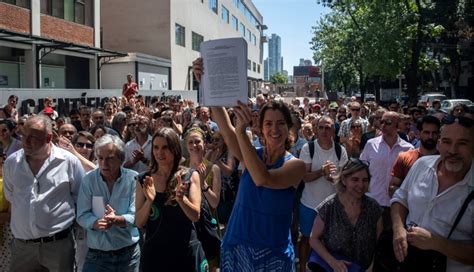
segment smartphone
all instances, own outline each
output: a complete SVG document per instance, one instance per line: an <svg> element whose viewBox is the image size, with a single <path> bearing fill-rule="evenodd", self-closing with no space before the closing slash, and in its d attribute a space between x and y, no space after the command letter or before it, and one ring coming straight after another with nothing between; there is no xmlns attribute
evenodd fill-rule
<svg viewBox="0 0 474 272"><path fill-rule="evenodd" d="M194 171L193 169L189 169L185 174L181 176L182 183L184 184L188 184L190 183L190 179L192 174Z"/></svg>

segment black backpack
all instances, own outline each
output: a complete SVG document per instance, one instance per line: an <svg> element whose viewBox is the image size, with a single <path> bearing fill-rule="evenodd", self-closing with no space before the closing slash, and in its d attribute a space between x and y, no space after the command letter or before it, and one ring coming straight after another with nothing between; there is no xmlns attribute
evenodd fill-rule
<svg viewBox="0 0 474 272"><path fill-rule="evenodd" d="M334 146L336 155L339 161L341 158L342 149L340 144L336 142L334 142ZM310 156L310 158L313 159L314 151L315 148L314 141L310 141L309 143L308 141Z"/></svg>

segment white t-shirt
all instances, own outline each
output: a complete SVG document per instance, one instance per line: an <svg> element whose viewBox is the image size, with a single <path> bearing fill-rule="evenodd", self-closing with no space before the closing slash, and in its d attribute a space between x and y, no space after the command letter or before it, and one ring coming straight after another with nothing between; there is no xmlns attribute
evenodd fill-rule
<svg viewBox="0 0 474 272"><path fill-rule="evenodd" d="M320 170L323 164L328 160L334 162L339 168L340 171L348 160L347 154L345 148L341 145L341 159L338 160L334 147L334 143L330 149L326 150L321 148L317 141L314 141L314 152L313 159L310 159L309 144L305 144L302 149L300 155L300 159L304 161L307 164L311 164L311 171L315 171ZM308 182L305 183L305 187L302 193L301 202L304 205L309 208L314 209L324 200L330 195L336 192L336 188L334 184L328 180L323 176L314 181Z"/></svg>

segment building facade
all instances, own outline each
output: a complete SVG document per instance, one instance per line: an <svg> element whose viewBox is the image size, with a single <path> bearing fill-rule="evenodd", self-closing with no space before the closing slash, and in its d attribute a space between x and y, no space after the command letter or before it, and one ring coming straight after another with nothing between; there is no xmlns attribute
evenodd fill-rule
<svg viewBox="0 0 474 272"><path fill-rule="evenodd" d="M167 88L175 90L190 90L197 89L198 83L192 75L192 61L199 57L200 43L204 41L221 38L242 37L248 42L248 69L249 95L254 94L263 78L263 45L265 41L263 34L264 25L262 16L250 0L203 0L199 1L179 0L165 0L159 1L137 0L133 1L121 0L102 0L102 14L103 46L114 50L132 52L163 60L169 60ZM162 79L162 84L165 77L164 70L155 73L161 65L152 65L151 70ZM137 69L137 81L142 83L141 69ZM145 78L144 86L148 86Z"/></svg>
<svg viewBox="0 0 474 272"><path fill-rule="evenodd" d="M0 88L42 88L81 89L98 88L100 83L100 60L111 57L124 54L101 49L100 38L100 0L0 0Z"/></svg>

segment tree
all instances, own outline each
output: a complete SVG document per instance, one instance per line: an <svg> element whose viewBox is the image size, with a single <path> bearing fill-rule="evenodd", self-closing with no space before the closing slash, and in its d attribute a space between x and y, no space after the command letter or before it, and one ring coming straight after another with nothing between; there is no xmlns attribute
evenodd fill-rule
<svg viewBox="0 0 474 272"><path fill-rule="evenodd" d="M287 84L288 82L288 78L284 75L283 74L278 72L278 73L273 74L270 78L270 82L274 84Z"/></svg>
<svg viewBox="0 0 474 272"><path fill-rule="evenodd" d="M436 77L431 75L438 71L440 63L436 48L439 44L443 33L455 22L464 22L458 19L464 16L469 8L464 6L464 1L441 0L437 1L413 0L394 1L378 0L369 1L363 0L327 0L322 2L332 8L332 12L315 26L315 36L312 41L316 59L321 59L330 67L353 66L357 72L361 91L363 91L368 79L378 81L382 79L395 80L399 74L404 74L407 81L407 92L412 103L416 102L420 85L425 75L429 75L430 81L436 82ZM455 61L459 60L459 55L451 50L450 58ZM334 46L342 49L342 51L332 50ZM458 66L453 66L451 70L453 74ZM455 79L460 76L454 74ZM457 43L458 39L451 42Z"/></svg>

